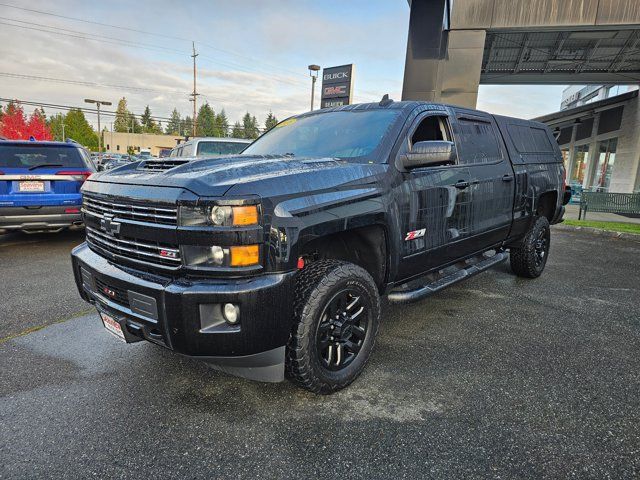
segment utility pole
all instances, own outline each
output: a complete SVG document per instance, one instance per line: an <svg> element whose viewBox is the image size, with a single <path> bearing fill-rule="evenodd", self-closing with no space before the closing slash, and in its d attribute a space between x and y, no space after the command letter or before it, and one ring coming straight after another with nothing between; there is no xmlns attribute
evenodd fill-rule
<svg viewBox="0 0 640 480"><path fill-rule="evenodd" d="M100 123L100 109L101 105L109 106L113 104L109 101L105 101L90 99L84 99L85 103L96 104L97 110L98 132L99 142L98 151L98 155L101 159L102 147L102 135Z"/></svg>
<svg viewBox="0 0 640 480"><path fill-rule="evenodd" d="M196 135L196 130L197 122L196 117L197 111L196 98L199 94L197 93L196 84L196 58L198 55L195 49L195 42L192 43L193 52L191 56L193 59L193 91L190 95L192 98L189 100L193 102L193 109L192 132L192 136L195 137Z"/></svg>

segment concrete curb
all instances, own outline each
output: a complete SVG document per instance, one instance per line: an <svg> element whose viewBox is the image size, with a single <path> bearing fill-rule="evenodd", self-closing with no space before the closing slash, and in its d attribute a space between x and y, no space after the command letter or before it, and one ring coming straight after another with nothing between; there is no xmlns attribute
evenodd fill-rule
<svg viewBox="0 0 640 480"><path fill-rule="evenodd" d="M591 227L576 226L570 225L559 224L553 226L553 229L564 231L581 231L598 235L605 237L622 239L640 242L640 234L612 231Z"/></svg>

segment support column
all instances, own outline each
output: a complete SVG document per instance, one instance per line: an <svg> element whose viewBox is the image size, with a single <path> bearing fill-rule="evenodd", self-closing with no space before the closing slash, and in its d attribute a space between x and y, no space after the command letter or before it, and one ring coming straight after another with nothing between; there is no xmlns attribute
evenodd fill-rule
<svg viewBox="0 0 640 480"><path fill-rule="evenodd" d="M461 30L443 31L442 22L445 11L445 0L431 0L427 1L413 0L411 9L402 98L404 100L420 100L447 103L473 108L476 106L486 34L485 30Z"/></svg>

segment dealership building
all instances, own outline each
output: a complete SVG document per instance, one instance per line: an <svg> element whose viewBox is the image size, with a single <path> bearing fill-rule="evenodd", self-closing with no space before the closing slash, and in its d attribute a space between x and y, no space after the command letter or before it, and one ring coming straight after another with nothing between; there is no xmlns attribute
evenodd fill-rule
<svg viewBox="0 0 640 480"><path fill-rule="evenodd" d="M535 119L550 126L557 137L564 159L567 172L567 180L569 184L594 191L625 193L632 193L640 190L640 112L637 89L618 95L606 97L607 92L616 92L620 89L609 89L605 86L587 86L576 92L584 91L591 99L582 104L540 117ZM574 102L581 96L571 92L576 89L567 89L563 98L563 107L567 104L567 98Z"/></svg>
<svg viewBox="0 0 640 480"><path fill-rule="evenodd" d="M158 156L161 150L171 149L185 139L181 136L156 134L120 132L110 132L104 131L104 144L106 152L111 153L121 153L126 154L130 148L137 154L143 149L148 149L153 156Z"/></svg>

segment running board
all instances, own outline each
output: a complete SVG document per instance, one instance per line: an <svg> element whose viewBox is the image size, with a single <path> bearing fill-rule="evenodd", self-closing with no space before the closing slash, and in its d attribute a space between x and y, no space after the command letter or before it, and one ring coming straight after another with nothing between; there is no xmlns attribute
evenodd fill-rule
<svg viewBox="0 0 640 480"><path fill-rule="evenodd" d="M388 299L390 303L404 303L411 302L422 299L458 282L488 269L502 262L507 259L509 254L503 251L499 251L494 255L490 257L486 257L477 263L471 264L456 271L418 288L411 290L397 290L391 291L388 295Z"/></svg>

